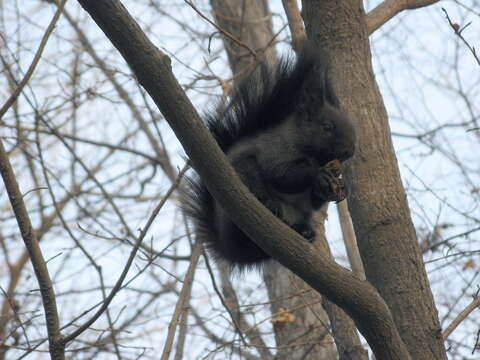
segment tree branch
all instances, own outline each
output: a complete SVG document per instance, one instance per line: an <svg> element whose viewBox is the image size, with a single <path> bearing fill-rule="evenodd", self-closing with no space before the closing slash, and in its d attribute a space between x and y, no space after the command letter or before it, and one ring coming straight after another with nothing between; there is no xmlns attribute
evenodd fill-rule
<svg viewBox="0 0 480 360"><path fill-rule="evenodd" d="M292 42L294 50L298 51L301 45L307 38L304 25L303 20L300 13L297 0L282 0L283 6L287 17L290 30L292 38Z"/></svg>
<svg viewBox="0 0 480 360"><path fill-rule="evenodd" d="M168 326L168 330L167 339L162 353L161 360L168 360L173 344L174 339L177 326L179 322L181 314L186 310L185 308L189 301L195 272L198 262L199 258L202 253L202 247L201 243L196 243L193 248L191 259L187 272L185 276L183 286L178 298L172 318Z"/></svg>
<svg viewBox="0 0 480 360"><path fill-rule="evenodd" d="M469 26L470 26L471 22L470 22L462 27L458 24L457 23L453 23L449 16L449 15L445 8L442 7L442 10L445 14L447 21L448 21L450 26L456 35L462 40L469 50L473 55L478 65L480 65L480 59L476 51L475 47L469 44L467 40L463 37L462 32Z"/></svg>
<svg viewBox="0 0 480 360"><path fill-rule="evenodd" d="M434 4L440 0L385 0L371 11L367 15L366 21L367 23L367 30L369 34L373 33L375 31L392 18L399 13L405 10L410 10L428 6Z"/></svg>
<svg viewBox="0 0 480 360"><path fill-rule="evenodd" d="M28 213L15 175L6 151L2 141L0 139L0 170L22 237L36 276L39 286L45 313L46 324L49 342L49 349L52 359L64 360L64 347L60 330L58 314L55 295L46 263L38 243L38 239L34 230ZM39 62L48 40L53 31L58 20L63 11L66 1L67 0L63 0L59 6L48 26L31 63L25 75L11 95L0 110L0 120L17 99L33 74L35 69ZM14 281L11 286L17 284Z"/></svg>
<svg viewBox="0 0 480 360"><path fill-rule="evenodd" d="M182 178L188 168L186 165L179 173L176 180L152 212L145 225L141 230L139 235L134 244L130 252L129 257L119 277L110 292L94 315L69 335L64 338L63 342L67 343L73 340L86 330L103 314L117 294L122 288L123 283L135 258L137 252L141 245L143 240L147 234L150 227L165 203L173 192L179 185Z"/></svg>
<svg viewBox="0 0 480 360"><path fill-rule="evenodd" d="M45 314L47 331L49 340L49 348L52 359L64 359L64 347L62 341L59 325L59 321L55 295L46 263L39 246L37 237L32 225L18 184L7 154L2 141L0 139L0 170L17 222L38 282Z"/></svg>
<svg viewBox="0 0 480 360"><path fill-rule="evenodd" d="M63 11L66 1L67 0L63 0L58 6L57 10L54 15L42 38L38 48L34 56L33 60L28 69L25 75L22 80L6 102L5 103L0 110L0 121L4 115L17 99L23 89L30 79L37 65L41 58L44 49L50 36L53 31L58 20Z"/></svg>
<svg viewBox="0 0 480 360"><path fill-rule="evenodd" d="M455 318L447 328L443 331L442 336L444 340L447 340L450 335L458 326L464 320L465 320L468 315L473 312L476 308L480 307L480 297L477 292L475 296L473 301Z"/></svg>

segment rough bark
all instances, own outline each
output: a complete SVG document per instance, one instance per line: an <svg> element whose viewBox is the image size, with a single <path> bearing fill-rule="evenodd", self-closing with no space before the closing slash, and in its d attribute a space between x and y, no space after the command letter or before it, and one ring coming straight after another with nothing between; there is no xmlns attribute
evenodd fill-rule
<svg viewBox="0 0 480 360"><path fill-rule="evenodd" d="M385 108L373 74L364 9L360 0L345 2L329 0L321 1L303 0L304 17L308 36L328 52L331 59L334 78L342 106L356 123L358 139L356 153L346 173L350 194L348 201L366 273L367 279L376 287L391 309L398 329L413 359L446 359L438 318L412 222L391 139Z"/></svg>

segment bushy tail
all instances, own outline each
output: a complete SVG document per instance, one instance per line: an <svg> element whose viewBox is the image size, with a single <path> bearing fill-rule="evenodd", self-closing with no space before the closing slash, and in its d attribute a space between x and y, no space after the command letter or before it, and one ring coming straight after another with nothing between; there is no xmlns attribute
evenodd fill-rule
<svg viewBox="0 0 480 360"><path fill-rule="evenodd" d="M193 223L196 241L201 241L209 253L217 263L222 262L230 268L230 271L237 270L237 275L245 270L254 269L259 269L262 265L269 257L264 251L253 242L229 219L222 212L221 221L223 227L228 227L228 232L230 236L222 239L219 234L218 224L216 222L219 216L218 212L222 209L216 209L217 204L199 177L197 175L185 178L186 183L182 191L182 207L184 212Z"/></svg>
<svg viewBox="0 0 480 360"><path fill-rule="evenodd" d="M181 191L181 196L182 210L188 218L192 221L196 240L204 242L211 241L215 241L217 234L215 224L214 203L214 199L199 177L200 176L196 175L184 177L184 182Z"/></svg>

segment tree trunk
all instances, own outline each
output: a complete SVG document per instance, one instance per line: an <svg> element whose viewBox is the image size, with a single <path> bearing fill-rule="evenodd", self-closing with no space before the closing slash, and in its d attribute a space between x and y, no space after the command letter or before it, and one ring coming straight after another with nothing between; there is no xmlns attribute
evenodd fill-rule
<svg viewBox="0 0 480 360"><path fill-rule="evenodd" d="M357 146L355 155L345 174L350 192L348 199L367 278L379 291L391 309L398 329L413 359L446 359L437 313L417 241L391 140L386 111L373 74L364 11L361 0L342 2L330 0L319 1L303 0L303 9L308 37L327 51L332 60L333 79L339 95L342 107L355 122L357 130Z"/></svg>

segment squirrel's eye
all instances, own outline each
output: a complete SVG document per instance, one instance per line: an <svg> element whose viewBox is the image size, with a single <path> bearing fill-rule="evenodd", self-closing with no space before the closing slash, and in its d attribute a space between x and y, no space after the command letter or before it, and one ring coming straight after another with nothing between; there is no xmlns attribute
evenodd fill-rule
<svg viewBox="0 0 480 360"><path fill-rule="evenodd" d="M328 132L332 132L334 129L334 127L332 123L328 121L327 121L322 124L323 129Z"/></svg>

